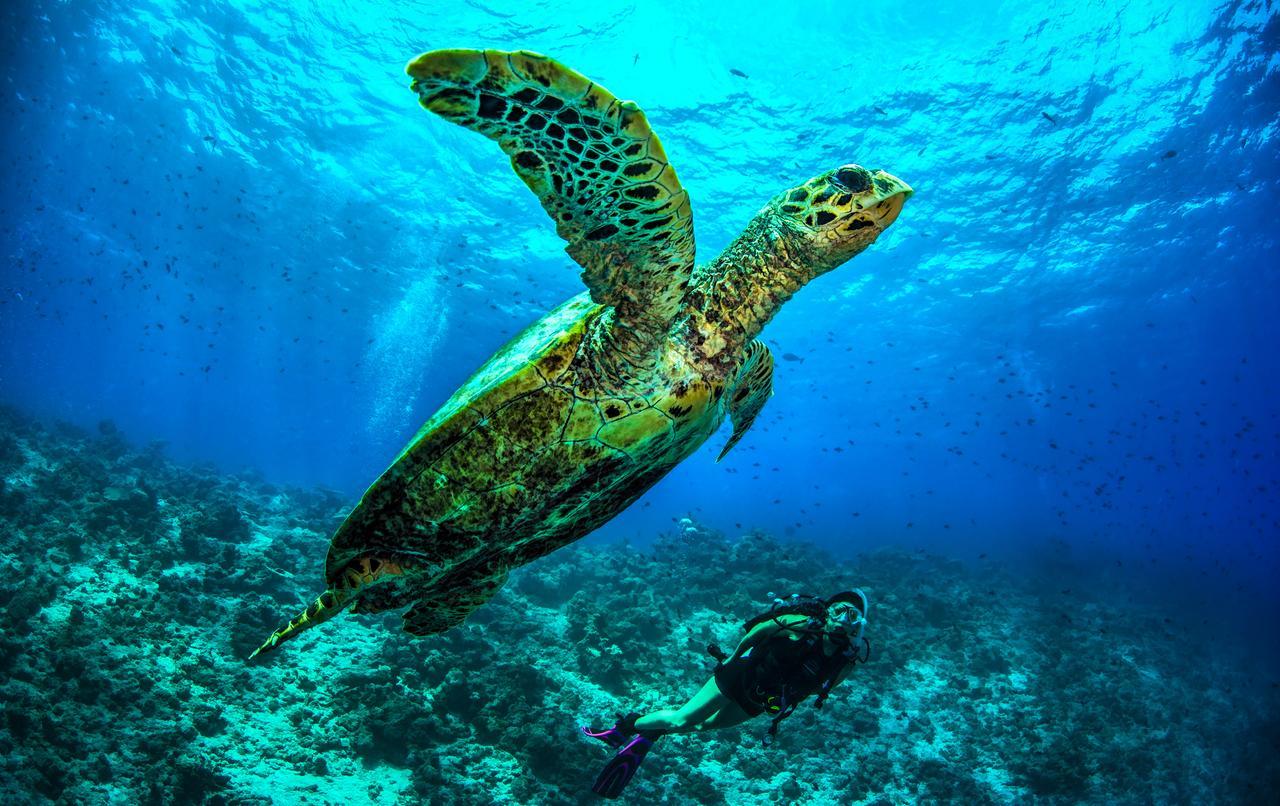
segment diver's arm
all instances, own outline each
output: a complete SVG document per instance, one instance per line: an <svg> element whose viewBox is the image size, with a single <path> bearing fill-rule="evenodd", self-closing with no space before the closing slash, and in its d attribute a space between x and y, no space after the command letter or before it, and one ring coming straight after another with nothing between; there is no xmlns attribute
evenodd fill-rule
<svg viewBox="0 0 1280 806"><path fill-rule="evenodd" d="M786 629L791 625L807 621L805 616L788 614L762 622L751 629L740 641L731 656L731 660L739 657L751 648L766 641L781 630Z"/></svg>
<svg viewBox="0 0 1280 806"><path fill-rule="evenodd" d="M832 688L834 688L844 681L854 669L855 662L851 661L840 671L832 685Z"/></svg>
<svg viewBox="0 0 1280 806"><path fill-rule="evenodd" d="M858 656L855 643L854 655L840 671L832 684L831 689L843 682L851 673L858 662L865 662L870 656L870 647L868 643L865 656Z"/></svg>

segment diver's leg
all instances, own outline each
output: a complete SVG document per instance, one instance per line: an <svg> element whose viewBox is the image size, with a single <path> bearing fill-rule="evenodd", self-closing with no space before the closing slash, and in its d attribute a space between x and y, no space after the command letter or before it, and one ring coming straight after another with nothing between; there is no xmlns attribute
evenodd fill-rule
<svg viewBox="0 0 1280 806"><path fill-rule="evenodd" d="M616 746L626 741L597 777L591 790L607 798L618 797L655 742L665 733L682 733L699 729L699 723L736 705L723 695L712 677L685 705L678 709L665 709L642 716L629 715L608 731L583 730L590 736Z"/></svg>
<svg viewBox="0 0 1280 806"><path fill-rule="evenodd" d="M684 705L677 709L664 709L639 717L635 722L636 731L663 733L682 733L697 730L700 723L733 703L721 693L713 677Z"/></svg>
<svg viewBox="0 0 1280 806"><path fill-rule="evenodd" d="M697 726L697 731L705 731L736 726L753 718L735 702L730 703L714 713Z"/></svg>

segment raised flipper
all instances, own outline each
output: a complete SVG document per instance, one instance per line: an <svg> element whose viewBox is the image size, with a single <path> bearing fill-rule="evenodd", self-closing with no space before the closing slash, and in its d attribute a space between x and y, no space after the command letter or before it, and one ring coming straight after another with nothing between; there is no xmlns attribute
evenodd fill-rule
<svg viewBox="0 0 1280 806"><path fill-rule="evenodd" d="M498 576L484 578L472 585L465 584L449 586L443 594L421 598L403 615L403 629L411 635L422 636L441 633L460 625L475 610L484 604L501 589L509 576L505 571Z"/></svg>
<svg viewBox="0 0 1280 806"><path fill-rule="evenodd" d="M733 434L715 461L720 461L738 442L749 429L767 400L772 394L772 381L773 359L765 343L757 340L752 342L748 349L748 355L740 369L729 397L728 407L733 426Z"/></svg>
<svg viewBox="0 0 1280 806"><path fill-rule="evenodd" d="M678 312L694 262L694 235L689 200L643 112L631 101L621 101L593 81L547 57L527 51L457 50L436 50L417 57L405 68L424 108L497 141L521 179L535 193L556 224L558 234L568 242L567 251L584 270L582 276L595 302L615 307L620 323L658 339Z"/></svg>
<svg viewBox="0 0 1280 806"><path fill-rule="evenodd" d="M332 618L350 605L371 586L378 582L391 580L403 574L403 569L396 563L366 556L351 563L343 572L338 583L318 597L313 604L296 617L273 632L271 636L249 656L249 660L274 649L281 643Z"/></svg>

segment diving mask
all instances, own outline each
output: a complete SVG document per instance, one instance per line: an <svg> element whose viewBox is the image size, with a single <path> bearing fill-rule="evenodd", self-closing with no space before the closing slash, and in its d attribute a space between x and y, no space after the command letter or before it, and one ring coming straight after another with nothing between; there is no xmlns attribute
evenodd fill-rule
<svg viewBox="0 0 1280 806"><path fill-rule="evenodd" d="M829 607L833 610L839 608L835 615L835 620L855 642L861 640L866 626L866 615L868 604L865 594L860 590L855 590L840 594L831 598Z"/></svg>

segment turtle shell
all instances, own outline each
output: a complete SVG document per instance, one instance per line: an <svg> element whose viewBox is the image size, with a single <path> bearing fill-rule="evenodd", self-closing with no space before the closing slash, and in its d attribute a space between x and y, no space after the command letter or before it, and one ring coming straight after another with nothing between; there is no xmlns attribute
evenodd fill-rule
<svg viewBox="0 0 1280 806"><path fill-rule="evenodd" d="M326 584L333 588L352 564L367 558L396 562L405 572L391 584L372 589L356 603L357 612L374 612L425 599L437 610L457 594L498 588L508 571L584 536L618 513L699 446L721 422L720 387L680 376L675 356L659 362L651 378L608 393L583 380L581 354L592 349L587 334L604 309L584 293L559 306L499 350L443 405L366 493L333 537L326 564Z"/></svg>

